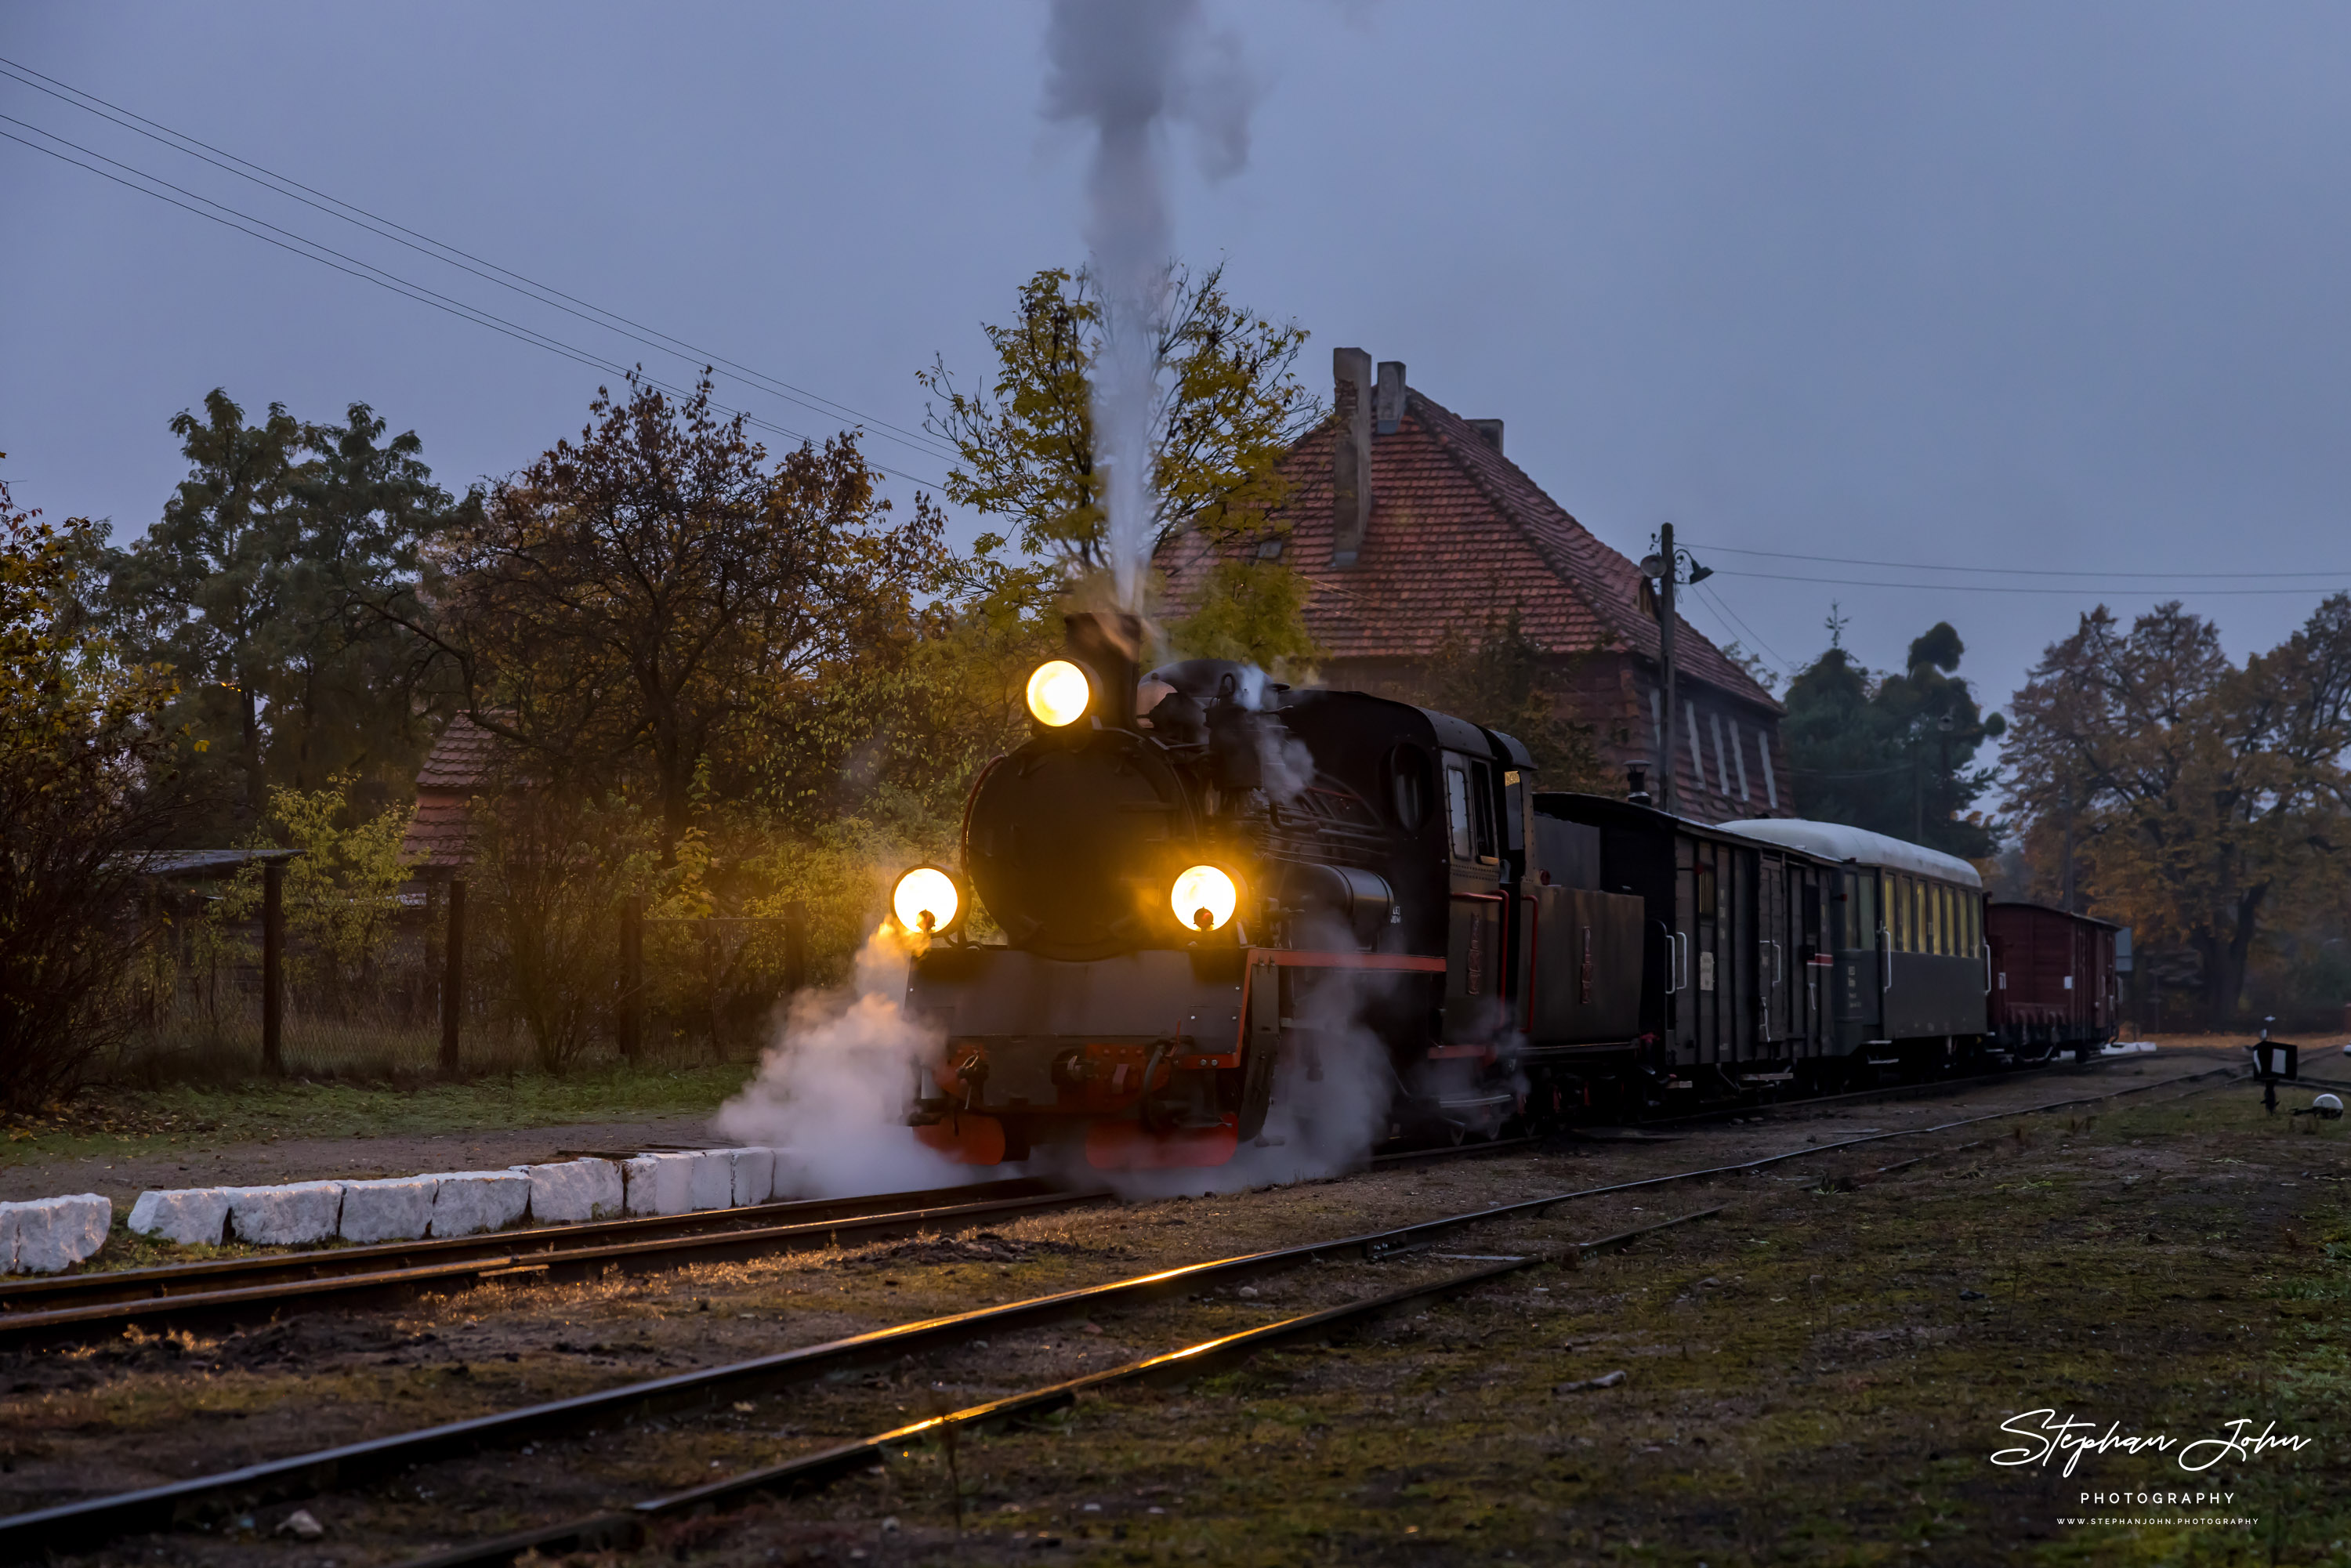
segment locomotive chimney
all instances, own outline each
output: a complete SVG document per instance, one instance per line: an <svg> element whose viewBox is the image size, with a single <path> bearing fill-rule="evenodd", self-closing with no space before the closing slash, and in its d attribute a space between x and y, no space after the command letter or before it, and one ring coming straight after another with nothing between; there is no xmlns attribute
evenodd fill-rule
<svg viewBox="0 0 2351 1568"><path fill-rule="evenodd" d="M1136 657L1141 643L1143 628L1140 618L1131 613L1082 612L1069 614L1066 619L1068 643L1071 653L1100 679L1104 689L1097 693L1093 713L1102 728L1136 729L1135 707L1139 677Z"/></svg>
<svg viewBox="0 0 2351 1568"><path fill-rule="evenodd" d="M1372 361L1367 352L1358 348L1339 348L1333 353L1334 401L1337 429L1332 459L1332 507L1333 538L1331 566L1341 569L1354 565L1365 536L1373 501L1370 469L1373 406Z"/></svg>
<svg viewBox="0 0 2351 1568"><path fill-rule="evenodd" d="M1401 361L1383 361L1378 364L1374 404L1375 434L1384 436L1395 434L1399 428L1405 403L1405 364Z"/></svg>

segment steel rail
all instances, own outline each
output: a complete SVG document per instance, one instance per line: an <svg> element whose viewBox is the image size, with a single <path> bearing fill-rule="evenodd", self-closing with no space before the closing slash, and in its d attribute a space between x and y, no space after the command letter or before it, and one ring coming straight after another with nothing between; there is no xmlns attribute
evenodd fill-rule
<svg viewBox="0 0 2351 1568"><path fill-rule="evenodd" d="M815 1199L493 1233L207 1260L0 1283L0 1348L78 1326L143 1323L184 1314L213 1317L281 1301L287 1304L532 1269L609 1261L612 1243L639 1242L626 1256L641 1260L659 1257L663 1247L705 1255L717 1243L735 1239L763 1248L810 1229L881 1234L906 1224L933 1225L1102 1200L1103 1189L1069 1189L1043 1177L1014 1177L986 1183L850 1198ZM1540 1140L1524 1138L1374 1156L1366 1168L1532 1150Z"/></svg>
<svg viewBox="0 0 2351 1568"><path fill-rule="evenodd" d="M0 1350L115 1332L128 1327L193 1321L214 1323L275 1317L289 1309L405 1298L426 1289L469 1289L484 1281L528 1274L564 1280L609 1269L648 1269L758 1256L798 1243L820 1245L846 1235L866 1239L1029 1215L1113 1200L1107 1190L1036 1196L746 1228L719 1228L700 1234L540 1250L500 1250L443 1262L139 1299L100 1301L0 1316Z"/></svg>
<svg viewBox="0 0 2351 1568"><path fill-rule="evenodd" d="M1717 1122L1736 1116L1754 1119L1830 1107L1931 1098L1938 1094L2023 1080L2064 1070L2085 1072L2126 1061L2144 1060L2139 1054L2072 1062L2060 1059L1984 1071L1922 1083L1893 1084L1789 1100L1767 1100L1752 1104L1729 1104L1643 1120L1638 1126L1661 1127Z"/></svg>
<svg viewBox="0 0 2351 1568"><path fill-rule="evenodd" d="M2235 1068L2217 1068L2203 1074L1966 1118L1934 1126L1862 1135L1743 1162L1560 1193L1367 1233L1183 1266L1017 1302L893 1325L820 1344L254 1465L233 1470L0 1518L0 1560L41 1554L208 1518L235 1509L307 1496L420 1464L522 1441L551 1428L712 1406L723 1399L951 1347L972 1338L1050 1322L1102 1307L1302 1265L1321 1256L1353 1253L1372 1261L1421 1249L1448 1230L1514 1217L1531 1217L1571 1201L1753 1171L1897 1137L1916 1137L2225 1076L2242 1077Z"/></svg>
<svg viewBox="0 0 2351 1568"><path fill-rule="evenodd" d="M687 1236L718 1229L752 1228L1057 1193L1069 1190L1041 1177L1019 1177L964 1186L851 1197L791 1200L666 1216L639 1216L452 1238L415 1239L292 1252L279 1252L30 1279L20 1277L0 1280L0 1312L47 1309L57 1304L114 1299L149 1299L223 1289L229 1281L254 1283L275 1277L308 1279L410 1267L427 1261L564 1249L587 1243Z"/></svg>
<svg viewBox="0 0 2351 1568"><path fill-rule="evenodd" d="M934 1439L950 1428L993 1429L1071 1406L1080 1396L1127 1382L1186 1379L1238 1362L1286 1340L1343 1329L1398 1309L1454 1296L1523 1270L1553 1261L1549 1254L1531 1254L1492 1260L1487 1266L1222 1336L1006 1396L681 1491L642 1500L627 1509L506 1535L408 1562L402 1568L495 1568L534 1552L549 1554L642 1548L649 1523L721 1511L765 1495L799 1495L820 1490L895 1450ZM1719 1206L1656 1222L1595 1240L1568 1243L1568 1251L1582 1256L1627 1246L1657 1232L1720 1215Z"/></svg>
<svg viewBox="0 0 2351 1568"><path fill-rule="evenodd" d="M2172 1087L2220 1075L2240 1076L2234 1068L2217 1068L2202 1073L2125 1089L2100 1095L2077 1097L2034 1106L1993 1112L1924 1127L1864 1134L1743 1162L1627 1181L1562 1194L1498 1205L1470 1214L1397 1228L1385 1235L1397 1239L1387 1252L1366 1251L1369 1256L1392 1255L1393 1251L1419 1246L1459 1224L1522 1215L1535 1216L1562 1202L1689 1181L1748 1174L1772 1166L1891 1139L1929 1135L1995 1121L2036 1114L2108 1100L2157 1088Z"/></svg>

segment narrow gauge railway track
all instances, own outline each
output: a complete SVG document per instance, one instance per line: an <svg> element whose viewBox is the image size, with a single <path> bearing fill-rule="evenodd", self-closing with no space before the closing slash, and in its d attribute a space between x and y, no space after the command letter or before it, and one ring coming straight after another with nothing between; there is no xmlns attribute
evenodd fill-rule
<svg viewBox="0 0 2351 1568"><path fill-rule="evenodd" d="M726 1261L842 1235L869 1239L1034 1214L1110 1199L1102 1189L1071 1190L1042 1177L1019 1177L958 1186L847 1198L807 1200L457 1238L263 1255L0 1283L0 1351L170 1323L219 1326L268 1320L290 1311L373 1306L425 1291L464 1290L484 1281L529 1274L559 1280L604 1269L649 1270L698 1261ZM1539 1135L1378 1154L1368 1164L1372 1169L1531 1152L1545 1141ZM1787 1112L1894 1098L1917 1098L2011 1076L2000 1072L1939 1083L1785 1102L1761 1108ZM1738 1112L1724 1110L1644 1124L1656 1126L1718 1122ZM2168 1079L2125 1092L2191 1080Z"/></svg>
<svg viewBox="0 0 2351 1568"><path fill-rule="evenodd" d="M1743 1104L1722 1104L1698 1111L1646 1119L1639 1124L1649 1128L1718 1123L1735 1117L1768 1119L1787 1113L1812 1112L1832 1107L1933 1098L1939 1094L2018 1081L2070 1067L2085 1072L2106 1068L2125 1061L2144 1061L2141 1056L2116 1056L2076 1064L2061 1059L1989 1070L1950 1078L1887 1085L1794 1099L1767 1099Z"/></svg>
<svg viewBox="0 0 2351 1568"><path fill-rule="evenodd" d="M478 1281L528 1273L557 1280L603 1268L645 1270L692 1262L731 1260L797 1244L847 1236L868 1239L1029 1215L1111 1200L1104 1188L1071 1189L1044 1177L1019 1177L958 1186L850 1198L807 1200L451 1238L253 1256L0 1283L0 1350L170 1323L230 1324L272 1318L288 1310L375 1305L424 1291L465 1289ZM1539 1145L1539 1138L1520 1138L1377 1155L1371 1167L1522 1152Z"/></svg>
<svg viewBox="0 0 2351 1568"><path fill-rule="evenodd" d="M1048 1196L1065 1190L1044 1178L1020 1177L965 1186L842 1198L795 1200L666 1216L644 1216L444 1239L426 1239L291 1252L275 1252L172 1264L38 1278L0 1278L0 1313L120 1300L152 1299L290 1279L322 1279L341 1272L360 1272L609 1241L688 1238L718 1229L852 1218L954 1204Z"/></svg>
<svg viewBox="0 0 2351 1568"><path fill-rule="evenodd" d="M868 1240L1050 1212L1113 1199L1105 1189L1072 1191L1025 1179L989 1186L1027 1189L979 1200L898 1207L906 1197L958 1197L973 1188L875 1199L759 1206L458 1239L84 1275L44 1282L53 1288L0 1317L0 1351L171 1323L218 1325L268 1320L292 1310L382 1304L425 1291L469 1289L480 1281L528 1275L550 1281L610 1270L638 1270L740 1259L849 1237Z"/></svg>
<svg viewBox="0 0 2351 1568"><path fill-rule="evenodd" d="M561 1434L598 1430L630 1419L712 1408L720 1403L942 1351L997 1333L1049 1324L1214 1284L1230 1284L1345 1255L1377 1260L1426 1249L1447 1233L1499 1220L1534 1218L1567 1202L1744 1174L1899 1138L1914 1138L2114 1100L2159 1088L2189 1088L2242 1074L2218 1067L2205 1073L1892 1132L1863 1134L1747 1160L1522 1199L1346 1238L1311 1242L1168 1269L1029 1300L904 1322L831 1342L280 1459L120 1494L81 1500L0 1519L0 1560L79 1549L128 1534L199 1522L232 1511L348 1489L415 1466ZM1884 1168L1893 1171L1932 1156L1931 1153Z"/></svg>
<svg viewBox="0 0 2351 1568"><path fill-rule="evenodd" d="M936 1438L951 1428L987 1430L1068 1407L1081 1395L1127 1382L1189 1379L1235 1363L1287 1340L1343 1331L1403 1308L1447 1299L1531 1267L1623 1248L1665 1230L1720 1215L1719 1207L1668 1218L1591 1241L1572 1241L1558 1251L1493 1259L1486 1266L1185 1346L1123 1364L1030 1389L679 1492L645 1500L625 1511L595 1514L410 1561L404 1568L494 1568L528 1555L635 1549L643 1544L647 1526L658 1521L721 1511L762 1496L789 1496L818 1490L892 1452Z"/></svg>

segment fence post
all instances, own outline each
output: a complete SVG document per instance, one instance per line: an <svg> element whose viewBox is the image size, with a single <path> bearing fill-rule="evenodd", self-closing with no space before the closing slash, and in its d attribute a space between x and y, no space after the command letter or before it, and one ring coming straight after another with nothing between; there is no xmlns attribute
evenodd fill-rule
<svg viewBox="0 0 2351 1568"><path fill-rule="evenodd" d="M283 991L282 985L283 911L282 901L283 865L279 861L268 860L263 865L262 957L262 1058L265 1070L273 1073L282 1071Z"/></svg>
<svg viewBox="0 0 2351 1568"><path fill-rule="evenodd" d="M643 1011L643 929L644 901L642 892L625 895L621 911L621 993L617 1026L617 1043L623 1060L636 1061L642 1047Z"/></svg>
<svg viewBox="0 0 2351 1568"><path fill-rule="evenodd" d="M804 988L807 982L807 905L799 900L786 904L784 914L784 978L788 993L796 993ZM2351 1007L2346 1012L2351 1015Z"/></svg>
<svg viewBox="0 0 2351 1568"><path fill-rule="evenodd" d="M447 918L442 1004L441 1071L454 1077L459 1067L459 1042L463 1001L465 929L465 880L453 875L448 885Z"/></svg>

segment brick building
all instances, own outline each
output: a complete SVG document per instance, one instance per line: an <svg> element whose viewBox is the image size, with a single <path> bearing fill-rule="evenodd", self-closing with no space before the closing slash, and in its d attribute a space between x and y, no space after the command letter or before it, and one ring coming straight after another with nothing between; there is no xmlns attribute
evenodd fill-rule
<svg viewBox="0 0 2351 1568"><path fill-rule="evenodd" d="M1573 669L1562 706L1587 727L1611 768L1656 768L1662 715L1656 619L1642 607L1642 580L1635 562L1598 539L1504 455L1502 421L1462 418L1406 384L1402 362L1373 363L1361 349L1334 351L1335 409L1281 459L1292 489L1278 517L1287 534L1228 546L1231 553L1286 560L1312 584L1305 618L1313 637L1330 652L1320 678L1328 685L1401 695L1452 633L1471 642L1514 607L1524 632ZM1674 759L1683 814L1708 821L1796 814L1779 727L1781 705L1685 620L1676 632L1681 698ZM1214 547L1189 535L1161 552L1173 607L1188 606L1215 560Z"/></svg>

